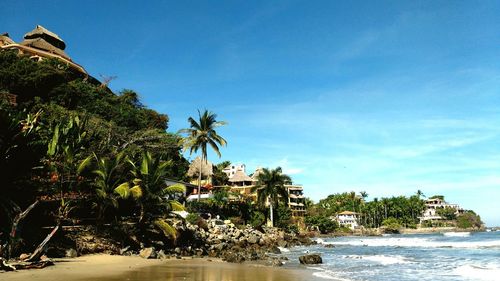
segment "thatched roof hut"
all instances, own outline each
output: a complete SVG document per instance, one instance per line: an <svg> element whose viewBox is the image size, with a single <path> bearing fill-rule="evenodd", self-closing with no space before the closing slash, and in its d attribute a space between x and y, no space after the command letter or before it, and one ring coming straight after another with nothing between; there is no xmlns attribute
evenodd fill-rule
<svg viewBox="0 0 500 281"><path fill-rule="evenodd" d="M194 177L198 175L199 175L200 165L201 157L197 157L190 165L189 168L188 173L187 173L189 177ZM207 177L211 177L213 174L213 165L210 161L206 160L208 161L203 161L201 164L202 176Z"/></svg>
<svg viewBox="0 0 500 281"><path fill-rule="evenodd" d="M38 49L52 53L60 56L66 59L71 60L69 56L63 51L66 46L63 40L56 34L50 31L39 25L37 25L35 29L28 33L24 35L25 40L20 43L21 45L30 47Z"/></svg>
<svg viewBox="0 0 500 281"><path fill-rule="evenodd" d="M14 41L10 38L8 33L4 33L0 35L0 46L8 45L13 44L15 44L15 41Z"/></svg>
<svg viewBox="0 0 500 281"><path fill-rule="evenodd" d="M41 25L37 25L34 30L31 31L25 34L24 39L28 40L33 39L38 39L38 38L42 39L53 46L59 49L64 50L66 46L65 42L56 34L48 30L42 26Z"/></svg>
<svg viewBox="0 0 500 281"><path fill-rule="evenodd" d="M228 181L232 183L243 183L247 182L250 183L254 181L253 179L240 170L239 170L235 172L235 173Z"/></svg>

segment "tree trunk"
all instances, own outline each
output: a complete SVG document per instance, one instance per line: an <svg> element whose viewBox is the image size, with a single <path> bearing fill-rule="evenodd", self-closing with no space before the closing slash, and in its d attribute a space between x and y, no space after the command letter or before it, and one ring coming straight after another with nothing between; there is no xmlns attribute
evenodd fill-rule
<svg viewBox="0 0 500 281"><path fill-rule="evenodd" d="M35 250L31 256L25 261L30 262L38 260L42 254L42 250L43 251L45 246L50 240L57 231L59 229L59 225L57 225L47 236L42 242Z"/></svg>
<svg viewBox="0 0 500 281"><path fill-rule="evenodd" d="M273 203L270 199L269 204L270 202L270 213L271 227L274 227L274 223L273 208Z"/></svg>
<svg viewBox="0 0 500 281"><path fill-rule="evenodd" d="M198 185L198 201L202 200L201 199L201 187L202 171L202 164L204 159L203 155L200 160L199 172Z"/></svg>
<svg viewBox="0 0 500 281"><path fill-rule="evenodd" d="M15 240L18 226L21 220L23 220L29 213L39 202L38 200L32 204L24 211L20 213L14 218L11 229L10 236L10 241L7 253L7 258L10 259L13 251L14 247Z"/></svg>

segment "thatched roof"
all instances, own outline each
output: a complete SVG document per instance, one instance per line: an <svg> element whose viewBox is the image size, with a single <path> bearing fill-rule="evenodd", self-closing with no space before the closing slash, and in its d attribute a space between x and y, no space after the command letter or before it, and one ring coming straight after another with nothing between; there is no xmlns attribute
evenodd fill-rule
<svg viewBox="0 0 500 281"><path fill-rule="evenodd" d="M190 164L188 172L188 176L193 177L199 174L200 165L200 161L202 161L200 157L198 157ZM201 164L202 164L202 176L209 176L213 175L213 164L209 161L207 159L206 163L204 160Z"/></svg>
<svg viewBox="0 0 500 281"><path fill-rule="evenodd" d="M254 181L254 180L243 172L244 171L239 170L237 171L236 171L234 175L227 181L232 182L250 182Z"/></svg>
<svg viewBox="0 0 500 281"><path fill-rule="evenodd" d="M37 25L34 30L31 31L25 34L24 38L27 39L34 39L41 38L48 42L50 44L59 49L64 50L66 46L63 40L56 34L48 30L42 26L41 25Z"/></svg>
<svg viewBox="0 0 500 281"><path fill-rule="evenodd" d="M5 33L0 35L0 46L14 44L16 43L10 38L8 33Z"/></svg>
<svg viewBox="0 0 500 281"><path fill-rule="evenodd" d="M21 45L30 47L46 51L60 56L69 60L70 60L69 56L61 49L58 48L46 41L45 39L41 38L37 38L35 39L27 39L20 43Z"/></svg>
<svg viewBox="0 0 500 281"><path fill-rule="evenodd" d="M263 169L259 167L258 167L253 174L251 178L254 180L252 181L258 181L258 176L262 173Z"/></svg>

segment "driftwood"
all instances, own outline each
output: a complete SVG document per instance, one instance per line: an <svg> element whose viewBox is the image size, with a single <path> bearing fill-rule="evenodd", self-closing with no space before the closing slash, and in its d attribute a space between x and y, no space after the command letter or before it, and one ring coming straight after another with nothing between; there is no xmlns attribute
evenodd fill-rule
<svg viewBox="0 0 500 281"><path fill-rule="evenodd" d="M8 271L12 271L17 270L15 269L17 268L12 265L7 263L6 259L5 261L1 256L0 258L0 270Z"/></svg>
<svg viewBox="0 0 500 281"><path fill-rule="evenodd" d="M14 219L12 225L10 235L10 241L7 254L8 254L8 258L10 258L13 250L17 231L19 223L27 216L32 209L36 207L39 202L38 200L32 204L24 211L19 213Z"/></svg>
<svg viewBox="0 0 500 281"><path fill-rule="evenodd" d="M30 257L25 260L25 261L30 262L36 261L39 259L43 252L45 246L50 240L52 238L59 228L59 225L53 228L53 229L42 242L35 250Z"/></svg>

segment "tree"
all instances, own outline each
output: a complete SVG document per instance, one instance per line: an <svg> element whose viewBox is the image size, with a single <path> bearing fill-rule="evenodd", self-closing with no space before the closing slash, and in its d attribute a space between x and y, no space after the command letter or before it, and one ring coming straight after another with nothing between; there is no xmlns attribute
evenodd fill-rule
<svg viewBox="0 0 500 281"><path fill-rule="evenodd" d="M227 146L227 141L216 132L216 128L226 124L226 122L216 120L217 116L216 114L206 110L205 110L202 115L198 109L198 121L191 117L187 118L190 124L190 128L180 130L180 133L184 133L188 135L183 141L184 148L190 150L190 154L195 153L201 150L201 158L199 170L198 191L198 202L201 198L201 188L202 164L203 162L207 163L207 145L209 145L220 158L221 156L219 146Z"/></svg>
<svg viewBox="0 0 500 281"><path fill-rule="evenodd" d="M277 167L276 169L270 170L266 168L262 169L257 178L258 182L251 190L252 193L257 191L257 198L258 202L261 206L265 206L266 202L269 202L270 214L271 226L275 225L274 224L273 217L273 207L276 207L280 199L285 201L288 197L288 192L285 186L287 184L291 184L291 178L287 175L283 174L281 167Z"/></svg>
<svg viewBox="0 0 500 281"><path fill-rule="evenodd" d="M456 219L456 209L451 207L448 207L448 206L444 208L440 208L436 210L436 213L443 218L447 220L452 220Z"/></svg>
<svg viewBox="0 0 500 281"><path fill-rule="evenodd" d="M132 180L133 186L129 189L124 188L119 191L123 192L121 196L125 197L129 194L135 197L139 204L141 212L139 222L142 223L151 223L161 229L166 236L176 237L175 229L163 219L156 219L152 222L153 215L168 215L175 211L182 211L186 209L176 199L185 192L185 186L181 184L166 186L165 182L165 178L168 171L168 166L172 163L167 161L163 161L159 158L153 158L150 152L144 152L139 165L137 165L133 162L129 161L132 167L132 174L135 178Z"/></svg>

